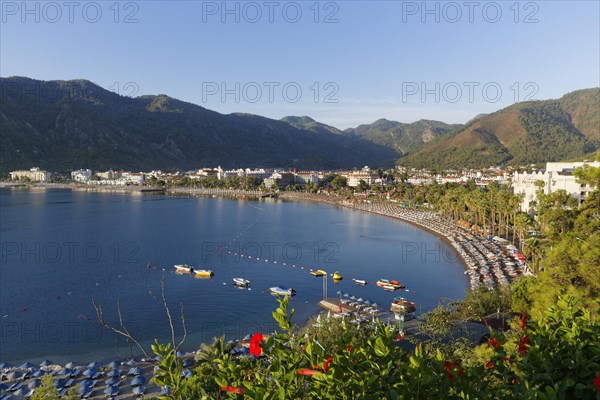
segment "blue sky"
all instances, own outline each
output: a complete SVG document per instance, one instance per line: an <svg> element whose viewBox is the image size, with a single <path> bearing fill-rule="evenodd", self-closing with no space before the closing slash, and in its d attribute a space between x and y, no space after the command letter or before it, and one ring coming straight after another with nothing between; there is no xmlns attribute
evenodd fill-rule
<svg viewBox="0 0 600 400"><path fill-rule="evenodd" d="M71 7L62 2L27 2L3 0L0 42L0 76L21 75L43 80L84 78L125 94L165 94L224 113L244 112L279 118L288 115L306 115L343 129L382 118L410 122L424 118L462 124L479 113L492 112L520 100L557 98L572 90L600 86L600 10L598 1L476 2L338 1L257 2L187 1L75 2Z"/></svg>

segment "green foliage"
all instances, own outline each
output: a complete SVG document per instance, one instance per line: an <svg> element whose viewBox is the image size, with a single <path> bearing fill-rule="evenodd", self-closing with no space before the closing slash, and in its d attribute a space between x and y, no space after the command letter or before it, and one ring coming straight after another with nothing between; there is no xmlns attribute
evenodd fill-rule
<svg viewBox="0 0 600 400"><path fill-rule="evenodd" d="M159 386L169 386L172 390L172 394L169 396L162 396L161 399L185 399L181 392L181 389L184 383L184 379L182 375L183 368L182 363L178 361L175 350L170 344L164 345L155 340L155 344L151 346L154 353L162 359L156 371L152 380Z"/></svg>
<svg viewBox="0 0 600 400"><path fill-rule="evenodd" d="M293 326L285 299L280 300L280 306L273 314L285 332L273 335L261 343L263 354L258 358L252 357L232 358L227 353L196 369L196 376L184 382L179 392L188 394L189 398L240 398L238 392L250 399L427 399L435 398L454 399L585 399L600 398L594 387L593 380L600 370L600 323L592 318L591 312L580 308L575 298L567 296L560 298L540 319L527 322L523 328L518 320L507 333L495 333L490 343L474 348L469 352L449 354L442 349L418 344L413 352L407 352L397 345L395 331L382 324L365 324L363 331L350 321L331 319L296 333L287 330ZM467 303L479 302L485 305L491 297L502 301L504 294L496 293L488 298L485 294L474 295Z"/></svg>
<svg viewBox="0 0 600 400"><path fill-rule="evenodd" d="M359 137L324 131L318 132L293 126L288 123L248 114L222 114L162 95L131 98L118 95L86 81L37 81L27 78L0 78L1 87L50 88L44 94L24 103L18 91L6 92L2 102L2 111L6 118L0 118L0 129L2 144L0 151L0 175L5 176L11 170L26 168L36 165L51 171L64 172L85 166L94 170L122 169L131 170L172 169L190 169L205 165L221 165L228 168L243 165L285 166L302 169L312 168L317 169L349 168L358 165L380 165L394 160L400 154L394 150Z"/></svg>
<svg viewBox="0 0 600 400"><path fill-rule="evenodd" d="M74 387L68 390L66 394L59 396L58 390L53 384L53 379L51 375L44 375L41 379L41 385L37 388L31 396L31 400L57 400L61 399L68 400L76 400L80 398L77 387Z"/></svg>

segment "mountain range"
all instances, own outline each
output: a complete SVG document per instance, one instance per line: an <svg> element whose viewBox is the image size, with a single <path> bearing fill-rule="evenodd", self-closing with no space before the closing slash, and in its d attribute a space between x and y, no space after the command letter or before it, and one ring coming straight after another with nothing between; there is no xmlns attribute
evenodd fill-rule
<svg viewBox="0 0 600 400"><path fill-rule="evenodd" d="M156 169L191 169L209 165L231 168L251 166L309 169L333 169L365 166L386 167L397 163L422 167L482 166L552 161L581 156L600 147L600 88L587 89L570 93L557 100L537 101L518 103L494 113L480 115L463 125L426 120L404 123L382 119L343 131L305 116L289 116L279 120L243 113L223 114L164 95L148 95L132 98L118 95L86 80L42 81L22 77L0 78L0 173L4 176L11 170L37 166L54 171L67 171L80 168L145 170Z"/></svg>

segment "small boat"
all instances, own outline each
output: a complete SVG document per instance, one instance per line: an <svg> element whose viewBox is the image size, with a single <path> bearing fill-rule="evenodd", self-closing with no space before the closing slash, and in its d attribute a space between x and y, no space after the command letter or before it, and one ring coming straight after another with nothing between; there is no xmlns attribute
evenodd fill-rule
<svg viewBox="0 0 600 400"><path fill-rule="evenodd" d="M358 285L367 285L367 281L366 280L358 279L354 279L353 277L353 281Z"/></svg>
<svg viewBox="0 0 600 400"><path fill-rule="evenodd" d="M250 281L246 279L242 278L233 278L234 285L238 287L246 288L250 286Z"/></svg>
<svg viewBox="0 0 600 400"><path fill-rule="evenodd" d="M272 294L281 295L293 296L295 294L295 290L291 288L281 287L282 286L278 286L276 287L271 287L270 290Z"/></svg>
<svg viewBox="0 0 600 400"><path fill-rule="evenodd" d="M340 272L336 271L333 275L333 279L336 280L342 280L343 278L343 276L338 273Z"/></svg>
<svg viewBox="0 0 600 400"><path fill-rule="evenodd" d="M205 277L212 277L214 274L212 270L196 270L194 271L196 275L196 276Z"/></svg>
<svg viewBox="0 0 600 400"><path fill-rule="evenodd" d="M384 290L389 291L394 291L398 289L393 285L384 285L382 286L381 286Z"/></svg>
<svg viewBox="0 0 600 400"><path fill-rule="evenodd" d="M186 264L183 264L179 265L174 265L175 270L178 272L188 273L192 273L193 271L193 267L189 266Z"/></svg>
<svg viewBox="0 0 600 400"><path fill-rule="evenodd" d="M316 277L320 277L326 275L327 273L326 271L322 270L318 269L320 270L315 270L310 272L310 274Z"/></svg>
<svg viewBox="0 0 600 400"><path fill-rule="evenodd" d="M379 286L382 287L386 290L397 290L405 288L405 286L399 282L395 280L380 279L375 283Z"/></svg>
<svg viewBox="0 0 600 400"><path fill-rule="evenodd" d="M398 281L396 280L392 280L391 279L390 284L394 285L397 289L404 289L405 287L406 286L402 284Z"/></svg>
<svg viewBox="0 0 600 400"><path fill-rule="evenodd" d="M390 284L389 280L385 279L380 279L376 282L377 286L381 286L382 287L386 285L388 285Z"/></svg>

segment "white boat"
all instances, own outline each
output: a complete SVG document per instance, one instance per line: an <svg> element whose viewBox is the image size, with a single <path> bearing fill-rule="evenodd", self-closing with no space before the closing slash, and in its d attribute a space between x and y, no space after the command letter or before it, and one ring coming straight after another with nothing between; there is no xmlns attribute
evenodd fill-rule
<svg viewBox="0 0 600 400"><path fill-rule="evenodd" d="M175 270L179 272L192 273L193 271L193 267L189 266L186 264L181 264L179 265L174 265Z"/></svg>
<svg viewBox="0 0 600 400"><path fill-rule="evenodd" d="M358 279L353 279L354 282L358 285L367 285L367 281L366 280Z"/></svg>
<svg viewBox="0 0 600 400"><path fill-rule="evenodd" d="M287 288L278 286L276 287L271 287L270 289L271 293L279 295L285 295L292 296L295 294L295 290L291 288Z"/></svg>
<svg viewBox="0 0 600 400"><path fill-rule="evenodd" d="M234 285L239 287L243 287L245 288L250 286L250 281L246 279L242 278L233 278Z"/></svg>

